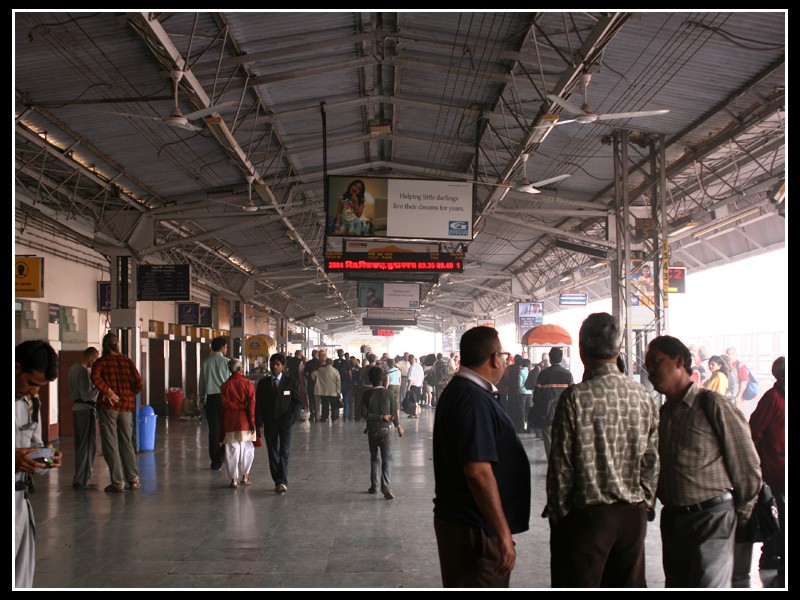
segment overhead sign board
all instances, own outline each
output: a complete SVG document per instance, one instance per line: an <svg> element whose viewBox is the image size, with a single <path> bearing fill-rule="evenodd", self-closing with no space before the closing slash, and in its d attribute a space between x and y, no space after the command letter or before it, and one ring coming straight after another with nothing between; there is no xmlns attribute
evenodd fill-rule
<svg viewBox="0 0 800 600"><path fill-rule="evenodd" d="M668 272L668 293L685 293L686 291L685 285L686 279L686 274L687 270L686 267L669 267Z"/></svg>
<svg viewBox="0 0 800 600"><path fill-rule="evenodd" d="M517 339L521 339L522 335L531 329L540 325L543 323L543 304L540 302L518 302L516 306Z"/></svg>
<svg viewBox="0 0 800 600"><path fill-rule="evenodd" d="M416 326L417 322L416 315L416 311L410 310L379 308L367 309L367 315L362 319L363 325L389 329L396 326L400 327L405 326Z"/></svg>
<svg viewBox="0 0 800 600"><path fill-rule="evenodd" d="M137 301L191 301L190 272L190 265L183 264L181 265L139 265L137 271Z"/></svg>
<svg viewBox="0 0 800 600"><path fill-rule="evenodd" d="M420 243L396 241L388 241L346 240L344 245L326 244L325 269L329 272L358 273L380 273L383 280L390 280L398 274L409 273L424 273L463 272L464 254L444 252L438 243Z"/></svg>
<svg viewBox="0 0 800 600"><path fill-rule="evenodd" d="M420 288L418 283L360 282L358 286L358 307L375 308L394 308L417 309L420 304Z"/></svg>
<svg viewBox="0 0 800 600"><path fill-rule="evenodd" d="M389 273L377 270L371 271L353 270L343 272L343 279L347 281L361 281L366 282L370 281L383 282L388 280L398 282L421 283L428 283L433 284L439 282L440 273L436 272L423 273L418 271L414 271L402 272L394 270Z"/></svg>
<svg viewBox="0 0 800 600"><path fill-rule="evenodd" d="M391 238L471 241L472 237L473 216L472 212L473 198L472 183L457 181L397 179L345 176L328 176L327 220L326 235L330 237L386 237Z"/></svg>
<svg viewBox="0 0 800 600"><path fill-rule="evenodd" d="M563 293L559 295L559 305L566 306L574 306L576 305L583 306L588 304L588 298L587 294L583 293Z"/></svg>

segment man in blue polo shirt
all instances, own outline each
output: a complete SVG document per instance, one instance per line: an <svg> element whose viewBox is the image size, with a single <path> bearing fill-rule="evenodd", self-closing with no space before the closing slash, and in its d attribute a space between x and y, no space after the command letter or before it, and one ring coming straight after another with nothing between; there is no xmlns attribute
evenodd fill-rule
<svg viewBox="0 0 800 600"><path fill-rule="evenodd" d="M516 555L512 534L528 531L530 511L530 472L529 459L509 417L501 405L496 385L504 373L508 353L504 353L496 330L490 327L474 327L463 334L460 344L461 363L459 370L441 394L435 416L433 439L433 456L435 480L434 523L444 587L509 587L510 574L515 564Z"/></svg>

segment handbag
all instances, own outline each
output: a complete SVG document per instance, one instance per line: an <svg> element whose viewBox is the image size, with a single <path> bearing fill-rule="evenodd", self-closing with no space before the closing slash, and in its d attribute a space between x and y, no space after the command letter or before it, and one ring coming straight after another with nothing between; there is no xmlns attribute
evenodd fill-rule
<svg viewBox="0 0 800 600"><path fill-rule="evenodd" d="M779 508L773 494L768 484L763 483L751 515L746 525L737 532L737 542L756 543L766 542L780 531Z"/></svg>

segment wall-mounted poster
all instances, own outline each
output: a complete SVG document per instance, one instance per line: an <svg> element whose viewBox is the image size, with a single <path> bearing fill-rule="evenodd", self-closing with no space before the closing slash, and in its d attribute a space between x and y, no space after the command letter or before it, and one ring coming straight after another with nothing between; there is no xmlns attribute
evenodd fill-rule
<svg viewBox="0 0 800 600"><path fill-rule="evenodd" d="M15 257L15 296L27 298L40 298L44 296L44 257L38 257L28 256L28 257Z"/></svg>

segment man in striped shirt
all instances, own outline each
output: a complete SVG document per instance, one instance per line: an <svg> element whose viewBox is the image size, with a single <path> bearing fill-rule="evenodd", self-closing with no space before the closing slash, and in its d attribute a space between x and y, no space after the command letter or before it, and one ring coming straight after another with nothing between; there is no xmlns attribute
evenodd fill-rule
<svg viewBox="0 0 800 600"><path fill-rule="evenodd" d="M724 396L698 387L691 379L691 353L679 339L669 336L658 336L650 342L645 361L648 378L656 391L665 395L666 401L660 410L659 435L660 472L657 495L663 506L660 525L663 550L662 556L666 588L731 588L734 557L734 544L736 527L747 523L760 490L762 480L758 457L747 422L741 412Z"/></svg>

